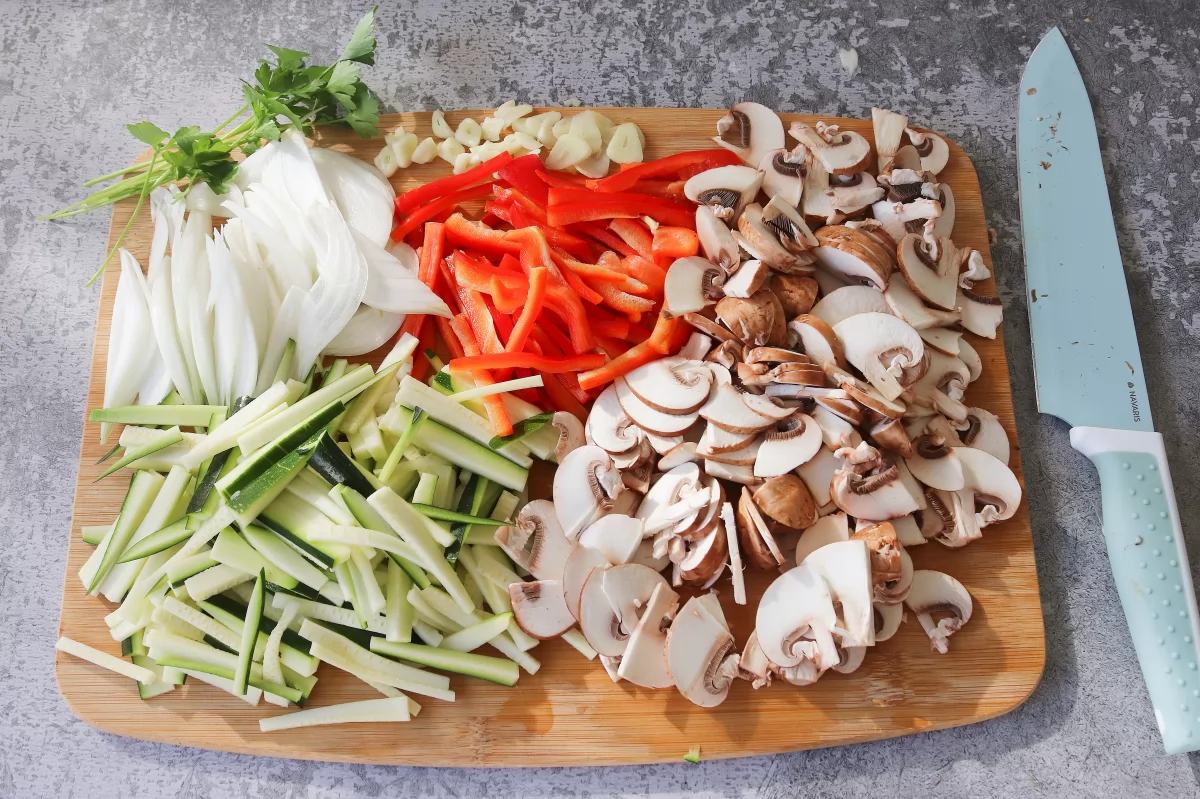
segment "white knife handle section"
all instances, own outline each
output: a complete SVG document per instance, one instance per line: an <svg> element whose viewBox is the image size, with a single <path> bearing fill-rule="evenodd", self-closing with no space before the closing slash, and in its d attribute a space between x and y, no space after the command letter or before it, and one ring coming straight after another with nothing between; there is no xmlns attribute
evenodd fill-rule
<svg viewBox="0 0 1200 799"><path fill-rule="evenodd" d="M1078 427L1071 429L1071 444L1093 462L1100 476L1104 533L1117 589L1167 752L1171 754L1200 750L1200 620L1170 474L1161 434L1091 427Z"/></svg>

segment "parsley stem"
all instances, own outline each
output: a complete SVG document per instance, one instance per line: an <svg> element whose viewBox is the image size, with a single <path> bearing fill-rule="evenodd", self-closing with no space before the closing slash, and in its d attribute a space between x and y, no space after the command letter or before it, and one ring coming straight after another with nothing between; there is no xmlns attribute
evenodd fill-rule
<svg viewBox="0 0 1200 799"><path fill-rule="evenodd" d="M215 134L219 134L223 129L234 121L249 109L249 104L245 104L225 121L215 128L213 132Z"/></svg>
<svg viewBox="0 0 1200 799"><path fill-rule="evenodd" d="M143 182L141 193L128 221L124 227L105 260L96 272L85 285L90 286L102 275L109 262L118 251L134 221L138 215L146 197L150 190L151 175L147 174ZM150 169L152 169L159 156L160 151L156 150L150 162Z"/></svg>

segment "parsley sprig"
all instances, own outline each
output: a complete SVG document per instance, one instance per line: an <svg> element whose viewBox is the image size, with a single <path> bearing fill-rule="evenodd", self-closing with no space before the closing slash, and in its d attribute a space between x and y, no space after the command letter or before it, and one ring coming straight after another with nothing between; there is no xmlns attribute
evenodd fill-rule
<svg viewBox="0 0 1200 799"><path fill-rule="evenodd" d="M151 190L168 183L185 182L184 194L200 183L206 183L217 195L226 192L239 167L233 153L251 154L266 142L279 140L289 125L310 136L315 126L327 124L347 124L365 139L377 134L378 102L361 78L361 66L375 64L374 7L358 23L349 43L337 61L327 66L307 64L309 53L267 44L275 60L260 59L253 82L243 81L244 105L213 131L205 132L197 126L185 126L170 134L147 120L126 126L131 135L151 148L150 159L90 180L83 185L89 187L116 180L80 201L41 218L47 220L62 219L107 206L130 197L138 197L134 212L107 258L88 284L96 280L116 253Z"/></svg>

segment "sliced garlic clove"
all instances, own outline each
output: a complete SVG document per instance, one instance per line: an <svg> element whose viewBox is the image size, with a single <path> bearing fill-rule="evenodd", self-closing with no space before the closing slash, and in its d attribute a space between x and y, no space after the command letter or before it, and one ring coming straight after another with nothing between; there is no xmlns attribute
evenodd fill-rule
<svg viewBox="0 0 1200 799"><path fill-rule="evenodd" d="M643 140L641 132L636 124L627 122L617 126L614 131L606 151L608 158L619 164L636 163L643 160Z"/></svg>
<svg viewBox="0 0 1200 799"><path fill-rule="evenodd" d="M453 137L454 133L445 119L444 114L441 110L435 110L432 114L432 128L434 136L443 139L449 139Z"/></svg>
<svg viewBox="0 0 1200 799"><path fill-rule="evenodd" d="M461 122L455 132L454 136L460 143L469 148L479 145L482 139L482 130L480 125L472 118L468 117Z"/></svg>
<svg viewBox="0 0 1200 799"><path fill-rule="evenodd" d="M596 179L602 178L607 175L610 165L610 158L603 151L599 151L575 165L578 172L586 177Z"/></svg>
<svg viewBox="0 0 1200 799"><path fill-rule="evenodd" d="M453 138L448 138L437 145L437 153L439 157L453 165L458 156L465 152L465 148L461 142Z"/></svg>
<svg viewBox="0 0 1200 799"><path fill-rule="evenodd" d="M571 133L566 133L558 138L546 161L546 167L553 170L562 170L578 164L591 156L593 151L586 140Z"/></svg>
<svg viewBox="0 0 1200 799"><path fill-rule="evenodd" d="M411 157L412 163L421 164L426 164L433 160L438 155L437 144L435 140L431 137L427 137L418 144L414 150Z"/></svg>
<svg viewBox="0 0 1200 799"><path fill-rule="evenodd" d="M489 116L483 120L480 126L483 139L489 142L496 142L500 141L504 130L509 124L506 120L495 116Z"/></svg>

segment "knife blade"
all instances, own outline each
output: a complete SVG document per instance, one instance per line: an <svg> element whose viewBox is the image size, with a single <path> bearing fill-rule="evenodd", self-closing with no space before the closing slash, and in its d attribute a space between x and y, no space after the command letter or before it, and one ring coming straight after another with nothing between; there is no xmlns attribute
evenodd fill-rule
<svg viewBox="0 0 1200 799"><path fill-rule="evenodd" d="M1019 92L1018 149L1021 214L1039 410L1071 423L1071 445L1092 460L1100 476L1104 534L1117 588L1167 753L1200 750L1200 620L1162 436L1154 431L1124 271L1119 250L1090 101L1077 65L1061 32L1055 27L1043 38L1026 65Z"/></svg>

